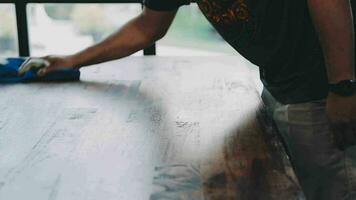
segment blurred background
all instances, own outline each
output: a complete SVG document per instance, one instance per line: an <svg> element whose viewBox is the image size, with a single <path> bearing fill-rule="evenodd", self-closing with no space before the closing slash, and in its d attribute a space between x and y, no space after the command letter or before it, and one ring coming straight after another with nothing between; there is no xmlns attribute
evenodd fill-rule
<svg viewBox="0 0 356 200"><path fill-rule="evenodd" d="M129 4L121 3L119 4L28 4L27 8L28 16L30 48L31 56L41 56L49 54L69 54L75 52L100 41L108 35L116 30L129 20L141 12L141 4ZM190 5L181 7L173 24L168 34L160 41L156 45L158 56L196 55L200 56L221 55L229 55L236 54L234 50L225 42L222 39L205 18L195 3ZM3 57L18 56L17 31L16 23L15 8L13 4L0 4L0 55ZM143 55L143 51L135 53L135 55Z"/></svg>

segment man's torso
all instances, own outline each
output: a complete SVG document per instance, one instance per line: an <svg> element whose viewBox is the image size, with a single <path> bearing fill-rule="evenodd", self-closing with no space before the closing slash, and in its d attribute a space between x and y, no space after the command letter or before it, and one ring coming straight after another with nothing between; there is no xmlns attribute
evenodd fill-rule
<svg viewBox="0 0 356 200"><path fill-rule="evenodd" d="M203 13L225 40L243 56L253 63L260 67L261 79L267 89L282 103L298 103L325 98L327 94L327 75L322 50L308 10L307 0L298 0L296 1L284 0L198 0L196 2ZM176 7L180 5L189 4L189 0L170 0L172 8ZM166 6L169 6L166 0L146 0L146 2L159 2L165 1Z"/></svg>

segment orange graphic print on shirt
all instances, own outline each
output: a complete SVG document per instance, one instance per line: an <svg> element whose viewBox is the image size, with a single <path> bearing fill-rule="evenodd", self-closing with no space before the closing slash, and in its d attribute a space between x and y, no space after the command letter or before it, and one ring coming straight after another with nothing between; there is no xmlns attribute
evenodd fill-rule
<svg viewBox="0 0 356 200"><path fill-rule="evenodd" d="M245 49L250 46L256 33L256 22L252 13L250 9L250 2L247 0L196 0L197 3L200 9L206 17L225 40L233 46L236 50L241 51Z"/></svg>
<svg viewBox="0 0 356 200"><path fill-rule="evenodd" d="M248 22L250 18L250 15L247 4L246 4L245 0L199 0L198 2L199 6L202 11L206 16L209 19L214 23L221 24L219 23L228 24L239 22Z"/></svg>

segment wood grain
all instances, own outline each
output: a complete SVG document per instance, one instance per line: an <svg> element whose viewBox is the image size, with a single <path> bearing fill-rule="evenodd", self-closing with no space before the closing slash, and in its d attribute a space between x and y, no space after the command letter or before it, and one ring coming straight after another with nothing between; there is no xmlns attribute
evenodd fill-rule
<svg viewBox="0 0 356 200"><path fill-rule="evenodd" d="M80 82L68 83L0 85L0 200L21 200L25 199L42 200L114 200L209 199L284 199L296 199L301 196L299 188L284 153L271 143L271 137L263 131L260 121L256 120L256 114L261 107L260 97L261 85L258 79L257 69L240 57L132 57L83 69Z"/></svg>

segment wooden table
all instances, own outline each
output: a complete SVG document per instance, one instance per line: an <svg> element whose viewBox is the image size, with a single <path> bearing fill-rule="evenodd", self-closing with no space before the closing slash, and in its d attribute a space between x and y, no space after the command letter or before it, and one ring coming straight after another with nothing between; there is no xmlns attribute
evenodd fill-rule
<svg viewBox="0 0 356 200"><path fill-rule="evenodd" d="M145 200L182 199L186 200L215 199L281 199L286 200L299 195L299 188L287 163L282 170L280 166L282 153L271 150L258 123L255 119L260 102L261 85L258 79L257 69L240 57L132 57L83 69L80 82L68 83L0 85L0 200Z"/></svg>

